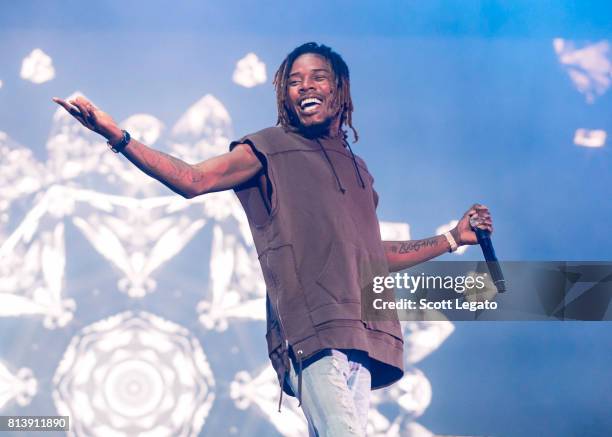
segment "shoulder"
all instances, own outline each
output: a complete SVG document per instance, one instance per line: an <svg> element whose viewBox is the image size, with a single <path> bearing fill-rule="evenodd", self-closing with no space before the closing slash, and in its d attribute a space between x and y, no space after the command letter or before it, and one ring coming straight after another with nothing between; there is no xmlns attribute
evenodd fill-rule
<svg viewBox="0 0 612 437"><path fill-rule="evenodd" d="M254 149L266 155L273 155L290 151L309 150L313 148L312 144L297 133L279 126L266 128L244 136L239 140L232 143L234 145L241 143L245 143L249 145Z"/></svg>
<svg viewBox="0 0 612 437"><path fill-rule="evenodd" d="M367 166L365 160L359 156L360 155L355 154L355 158L358 164L359 165L367 170Z"/></svg>
<svg viewBox="0 0 612 437"><path fill-rule="evenodd" d="M275 126L271 127L268 127L244 136L247 139L252 138L260 140L264 140L272 143L286 139L290 134L283 128L279 126Z"/></svg>
<svg viewBox="0 0 612 437"><path fill-rule="evenodd" d="M239 143L247 144L259 151L265 154L276 152L281 145L286 144L291 135L282 128L283 127L276 126L272 127L268 127L252 133L245 135L238 140L234 141L230 147L231 148Z"/></svg>
<svg viewBox="0 0 612 437"><path fill-rule="evenodd" d="M354 154L357 165L364 170L372 177L372 176L364 159L359 156L360 155Z"/></svg>

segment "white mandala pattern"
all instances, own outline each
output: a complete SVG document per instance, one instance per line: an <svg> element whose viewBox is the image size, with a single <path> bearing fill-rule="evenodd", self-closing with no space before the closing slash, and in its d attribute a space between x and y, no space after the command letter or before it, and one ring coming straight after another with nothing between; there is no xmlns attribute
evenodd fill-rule
<svg viewBox="0 0 612 437"><path fill-rule="evenodd" d="M124 436L194 436L198 434L214 401L214 379L204 352L197 339L181 326L147 313L134 314L127 312L100 321L84 328L82 333L73 338L58 367L53 380L56 387L53 396L58 412L71 417L71 430L68 435L89 437Z"/></svg>
<svg viewBox="0 0 612 437"><path fill-rule="evenodd" d="M265 64L258 58L256 54L251 52L238 61L232 77L235 83L244 87L249 88L265 83L267 77Z"/></svg>
<svg viewBox="0 0 612 437"><path fill-rule="evenodd" d="M263 416L267 418L284 437L299 437L307 434L307 423L296 402L284 402L282 408L282 414L278 414L278 399L280 391L277 377L273 368L269 364L264 370L253 376L248 371L242 371L236 374L230 386L230 395L238 409L245 409L255 406Z"/></svg>
<svg viewBox="0 0 612 437"><path fill-rule="evenodd" d="M55 70L53 64L52 58L39 48L35 48L28 56L23 59L20 74L22 79L30 81L35 84L40 84L52 80L55 76Z"/></svg>
<svg viewBox="0 0 612 437"><path fill-rule="evenodd" d="M593 44L587 44L577 49L574 41L558 38L553 39L553 47L560 63L565 67L576 89L585 96L587 103L593 104L595 99L605 93L612 83L612 59L610 56L610 46L608 40L603 40Z"/></svg>
<svg viewBox="0 0 612 437"><path fill-rule="evenodd" d="M10 401L14 399L19 406L23 406L28 405L36 394L38 389L38 383L30 368L21 368L14 374L0 361L0 409Z"/></svg>

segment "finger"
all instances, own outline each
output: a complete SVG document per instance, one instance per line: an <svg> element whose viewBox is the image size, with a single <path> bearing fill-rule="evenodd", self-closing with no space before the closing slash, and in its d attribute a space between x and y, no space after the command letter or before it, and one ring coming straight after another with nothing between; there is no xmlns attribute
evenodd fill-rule
<svg viewBox="0 0 612 437"><path fill-rule="evenodd" d="M489 210L489 209L486 205L478 204L480 203L475 203L470 209L470 210L474 210L478 212L488 212Z"/></svg>
<svg viewBox="0 0 612 437"><path fill-rule="evenodd" d="M77 102L81 105L86 107L91 106L91 102L89 100L82 96L77 96L75 100Z"/></svg>
<svg viewBox="0 0 612 437"><path fill-rule="evenodd" d="M475 203L469 208L478 211L484 210L488 210L488 207L485 205L479 203Z"/></svg>
<svg viewBox="0 0 612 437"><path fill-rule="evenodd" d="M96 117L96 112L97 108L89 101L85 99L84 100L84 107L86 108L87 112L87 118L89 122L93 125L95 123Z"/></svg>
<svg viewBox="0 0 612 437"><path fill-rule="evenodd" d="M485 230L491 233L493 232L493 227L490 225L486 225L482 224L484 225L478 225L476 228L483 230Z"/></svg>
<svg viewBox="0 0 612 437"><path fill-rule="evenodd" d="M480 217L490 217L491 215L490 211L487 209L476 209L476 214Z"/></svg>
<svg viewBox="0 0 612 437"><path fill-rule="evenodd" d="M85 107L87 110L88 114L88 118L90 122L94 123L96 119L96 109L93 104L89 103L88 102L85 106Z"/></svg>
<svg viewBox="0 0 612 437"><path fill-rule="evenodd" d="M97 114L95 110L91 110L90 108L90 121L92 124L93 125L97 124Z"/></svg>
<svg viewBox="0 0 612 437"><path fill-rule="evenodd" d="M94 104L92 103L94 102L88 101L87 100L87 105L90 110L95 111L93 110L98 110L99 108Z"/></svg>
<svg viewBox="0 0 612 437"><path fill-rule="evenodd" d="M488 229L493 227L493 224L491 220L488 220L484 219L482 220L477 220L476 223L476 227L482 228L486 228Z"/></svg>
<svg viewBox="0 0 612 437"><path fill-rule="evenodd" d="M79 109L84 118L88 118L89 116L88 110L86 106L86 102L85 102L80 98L76 98L69 103L71 103Z"/></svg>
<svg viewBox="0 0 612 437"><path fill-rule="evenodd" d="M474 228L482 228L480 229L488 228L493 226L492 222L488 221L476 221L470 223L473 229Z"/></svg>
<svg viewBox="0 0 612 437"><path fill-rule="evenodd" d="M54 98L53 101L57 103L63 107L66 111L78 121L85 126L85 122L83 116L80 112L79 109L73 106L69 103L63 100L58 98Z"/></svg>
<svg viewBox="0 0 612 437"><path fill-rule="evenodd" d="M91 115L82 99L76 99L70 102L71 103L77 107L81 114L82 122L85 126L91 129L92 128L90 123L91 117Z"/></svg>
<svg viewBox="0 0 612 437"><path fill-rule="evenodd" d="M66 111L72 115L74 115L73 112L77 111L78 113L78 110L64 100L56 97L55 96L52 100L56 103L63 107Z"/></svg>
<svg viewBox="0 0 612 437"><path fill-rule="evenodd" d="M91 101L81 96L79 96L78 98L77 96L77 101L82 104L82 106L86 109L88 116L92 116L91 115L94 110L94 106Z"/></svg>

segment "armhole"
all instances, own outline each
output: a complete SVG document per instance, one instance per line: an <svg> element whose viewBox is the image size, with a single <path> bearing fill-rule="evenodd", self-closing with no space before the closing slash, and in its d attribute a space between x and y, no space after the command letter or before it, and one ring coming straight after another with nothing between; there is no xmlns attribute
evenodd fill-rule
<svg viewBox="0 0 612 437"><path fill-rule="evenodd" d="M234 188L234 191L240 196L241 192L248 191L252 208L251 215L256 227L263 227L267 225L276 212L277 204L276 188L274 182L274 178L266 154L257 148L256 144L248 137L239 141L235 141L230 144L230 151L239 144L244 144L248 145L259 160L262 166L262 170L255 175L248 181ZM259 205L253 205L251 202L256 199L251 198L256 192L259 198ZM267 218L262 217L262 207L265 209Z"/></svg>
<svg viewBox="0 0 612 437"><path fill-rule="evenodd" d="M377 192L374 188L372 188L373 196L373 198L375 209L377 209L379 201L379 196Z"/></svg>

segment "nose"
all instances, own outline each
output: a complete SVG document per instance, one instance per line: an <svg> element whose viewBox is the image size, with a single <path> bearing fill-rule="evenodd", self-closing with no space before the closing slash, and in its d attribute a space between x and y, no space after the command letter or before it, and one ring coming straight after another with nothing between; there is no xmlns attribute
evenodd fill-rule
<svg viewBox="0 0 612 437"><path fill-rule="evenodd" d="M301 83L300 90L300 92L304 92L309 90L313 90L314 88L315 81L308 77L305 77Z"/></svg>

